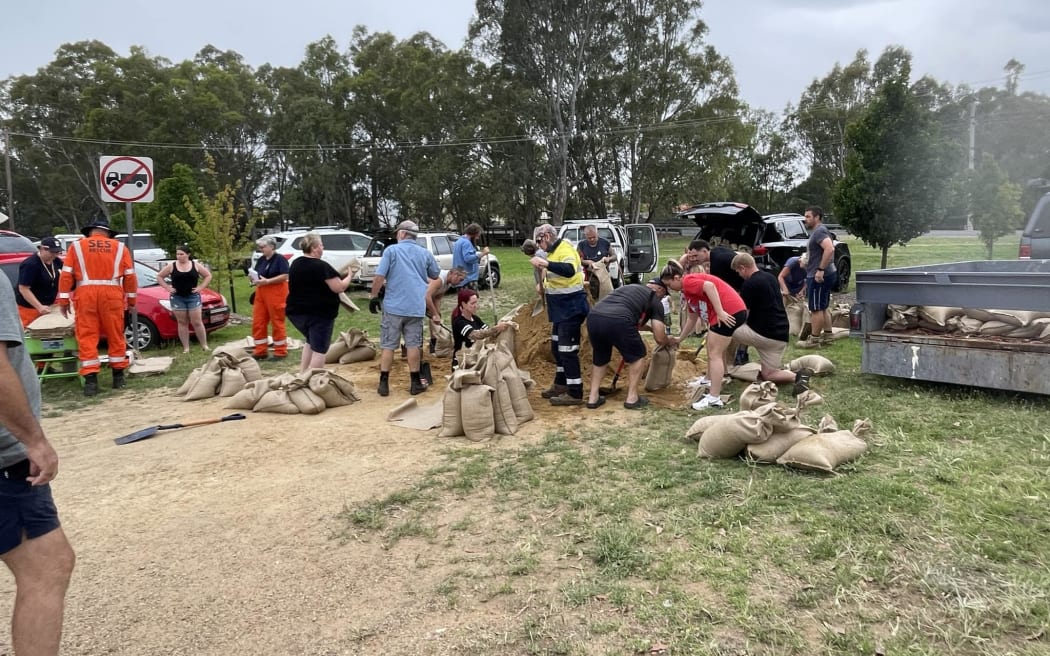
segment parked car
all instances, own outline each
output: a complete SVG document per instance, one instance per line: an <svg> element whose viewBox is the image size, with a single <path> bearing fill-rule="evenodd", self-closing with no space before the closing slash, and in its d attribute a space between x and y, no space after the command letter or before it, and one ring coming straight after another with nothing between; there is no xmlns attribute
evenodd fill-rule
<svg viewBox="0 0 1050 656"><path fill-rule="evenodd" d="M131 247L134 253L134 260L146 263L152 266L159 267L167 258L166 252L155 242L151 233L134 233L134 237L131 241ZM117 234L115 238L127 245L129 242L127 233Z"/></svg>
<svg viewBox="0 0 1050 656"><path fill-rule="evenodd" d="M1050 193L1043 196L1037 203L1022 232L1019 249L1019 259L1050 259Z"/></svg>
<svg viewBox="0 0 1050 656"><path fill-rule="evenodd" d="M614 287L618 287L628 280L639 281L643 275L655 271L659 263L659 254L656 228L651 224L633 224L621 225L618 221L594 219L565 220L558 230L558 238L567 240L577 246L584 237L584 228L589 225L595 225L599 237L609 241L613 250L617 255L617 260L609 266L609 271Z"/></svg>
<svg viewBox="0 0 1050 656"><path fill-rule="evenodd" d="M36 253L37 249L31 240L18 233L6 230L0 230L0 268L9 278L13 288L17 288L19 266L25 258Z"/></svg>
<svg viewBox="0 0 1050 656"><path fill-rule="evenodd" d="M364 254L359 260L360 269L353 279L354 283L360 285L370 285L374 279L383 251L388 246L396 243L396 233L388 233L373 238ZM433 232L424 232L417 235L416 241L433 254L442 270L450 270L452 266L454 243L460 238L456 233ZM479 271L479 286L486 289L489 285L491 271L491 287L498 288L501 282L501 273L499 261L493 252L487 258L483 258Z"/></svg>
<svg viewBox="0 0 1050 656"><path fill-rule="evenodd" d="M342 269L352 260L363 256L371 240L370 236L363 233L335 228L324 228L304 229L297 228L287 231L268 235L276 240L276 253L290 262L302 255L301 245L303 236L310 232L318 233L325 248L322 259L330 263L337 271ZM252 256L251 263L253 269L261 254L257 250Z"/></svg>
<svg viewBox="0 0 1050 656"><path fill-rule="evenodd" d="M693 220L699 228L693 239L703 239L714 245L722 244L735 248L746 247L754 257L758 267L777 274L790 257L801 255L807 249L809 234L802 215L790 213L775 214L763 216L751 206L743 203L717 202L696 205L678 215ZM838 241L832 232L835 247L834 262L839 275L836 293L848 289L852 269L849 245Z"/></svg>
<svg viewBox="0 0 1050 656"><path fill-rule="evenodd" d="M53 236L61 243L63 255L69 248L73 242L83 238L83 234L73 233L69 233L67 234L58 234Z"/></svg>
<svg viewBox="0 0 1050 656"><path fill-rule="evenodd" d="M145 263L137 261L135 267L139 287L137 298L138 336L135 345L139 350L144 350L157 346L160 342L177 338L177 322L172 312L168 293L159 284L157 278L158 270ZM226 326L230 319L230 309L226 299L223 295L211 289L206 289L201 292L202 306L202 316L206 331L210 333ZM132 344L132 327L129 321L124 331L128 344Z"/></svg>

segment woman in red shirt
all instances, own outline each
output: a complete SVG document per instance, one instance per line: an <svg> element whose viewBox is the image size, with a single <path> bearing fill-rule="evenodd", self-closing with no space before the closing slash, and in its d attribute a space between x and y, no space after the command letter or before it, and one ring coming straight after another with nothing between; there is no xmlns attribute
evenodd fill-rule
<svg viewBox="0 0 1050 656"><path fill-rule="evenodd" d="M681 291L686 302L691 308L703 304L707 305L710 329L707 339L708 374L711 384L708 394L692 405L694 409L720 408L724 406L719 396L725 371L724 355L732 340L733 331L747 320L747 308L741 297L729 284L717 277L706 273L683 274L683 268L672 259L663 270L660 277L670 290ZM689 335L695 327L698 317L696 313L691 312L680 334Z"/></svg>

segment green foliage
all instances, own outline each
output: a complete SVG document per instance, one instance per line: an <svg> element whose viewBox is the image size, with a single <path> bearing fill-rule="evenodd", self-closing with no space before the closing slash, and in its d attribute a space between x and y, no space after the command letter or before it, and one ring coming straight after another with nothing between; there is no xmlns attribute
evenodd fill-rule
<svg viewBox="0 0 1050 656"><path fill-rule="evenodd" d="M983 157L980 166L971 177L969 200L969 208L974 228L980 232L980 239L985 244L988 259L992 259L992 255L996 239L1009 234L1021 227L1024 216L1020 201L1022 191L1019 186L1008 181L1005 175L992 156L986 153Z"/></svg>
<svg viewBox="0 0 1050 656"><path fill-rule="evenodd" d="M158 182L153 203L146 205L142 227L152 232L155 240L167 253L172 255L180 244L193 242L195 237L194 232L186 229L193 221L187 207L187 203L196 208L199 213L204 211L200 191L196 183L192 169L184 164L175 164L172 168L172 175Z"/></svg>
<svg viewBox="0 0 1050 656"><path fill-rule="evenodd" d="M835 185L832 196L833 207L839 222L866 243L882 250L884 268L888 250L893 245L904 244L927 231L941 206L951 173L951 146L942 136L931 112L920 105L907 85L909 69L905 62L894 77L890 77L881 84L873 101L860 118L846 129L845 143L849 150L845 163L845 176Z"/></svg>

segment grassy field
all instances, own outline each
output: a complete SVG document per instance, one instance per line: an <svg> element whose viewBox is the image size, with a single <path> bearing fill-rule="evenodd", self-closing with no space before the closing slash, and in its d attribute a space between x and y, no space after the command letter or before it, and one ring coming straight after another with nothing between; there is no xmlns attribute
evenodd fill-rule
<svg viewBox="0 0 1050 656"><path fill-rule="evenodd" d="M790 654L1041 655L1050 653L1050 418L1046 398L862 375L858 342L843 339L824 352L838 365L835 375L814 382L826 401L807 417L813 424L827 412L845 429L858 417L873 420L868 453L833 476L817 476L739 461L700 461L683 433L698 415L691 411L650 410L614 424L600 412L586 415L573 436L551 431L540 443L467 445L451 440L442 462L399 492L342 510L340 539L379 541L386 549L411 554L424 549L451 571L430 593L430 601L455 611L490 607L513 618L514 628L493 645L444 645L475 654ZM984 258L976 238L923 238L891 251L890 266ZM497 249L506 281L494 297L500 314L528 298L532 275L523 255L509 248ZM69 411L86 402L67 381L48 381L43 392L52 412ZM135 388L178 384L203 355L181 358L170 375L135 382ZM851 240L855 271L878 267L879 253ZM341 316L339 329L357 325L377 335L377 318L366 312ZM239 324L212 336L213 344L249 334L248 326ZM661 241L662 260L681 252L688 239ZM489 319L492 295L482 291L482 316ZM1002 258L1017 256L1012 241L995 251Z"/></svg>

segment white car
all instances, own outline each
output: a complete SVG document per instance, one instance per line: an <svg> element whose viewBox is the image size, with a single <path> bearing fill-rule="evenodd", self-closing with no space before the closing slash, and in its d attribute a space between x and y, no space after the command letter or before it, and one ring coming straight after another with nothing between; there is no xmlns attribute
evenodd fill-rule
<svg viewBox="0 0 1050 656"><path fill-rule="evenodd" d="M656 271L659 260L658 242L655 227L651 224L633 224L621 225L617 222L596 219L567 220L559 227L558 238L567 240L577 246L584 238L584 228L589 225L595 225L599 237L608 240L617 256L615 263L610 264L609 269L610 276L617 287L631 279L638 281L645 275Z"/></svg>
<svg viewBox="0 0 1050 656"><path fill-rule="evenodd" d="M452 269L453 253L453 246L460 236L454 233L432 232L420 232L415 240L434 255L441 269L446 271ZM397 241L394 234L373 239L363 257L359 259L359 271L353 279L354 284L368 285L372 283L384 249ZM479 287L488 288L491 274L491 283L493 288L498 288L501 282L501 274L500 265L494 253L482 259L479 274Z"/></svg>
<svg viewBox="0 0 1050 656"><path fill-rule="evenodd" d="M303 236L310 232L318 233L324 246L322 259L332 265L337 271L341 270L353 260L363 256L371 240L370 236L362 233L336 228L317 228L312 230L304 229L297 229L265 236L273 237L276 242L276 253L290 262L302 256L301 244ZM262 252L257 251L252 254L251 265L253 269Z"/></svg>
<svg viewBox="0 0 1050 656"><path fill-rule="evenodd" d="M134 238L131 243L131 247L134 252L134 259L152 266L159 268L163 262L167 261L167 256L163 248L156 244L151 233L134 233ZM115 238L127 245L128 243L128 233L117 234Z"/></svg>

